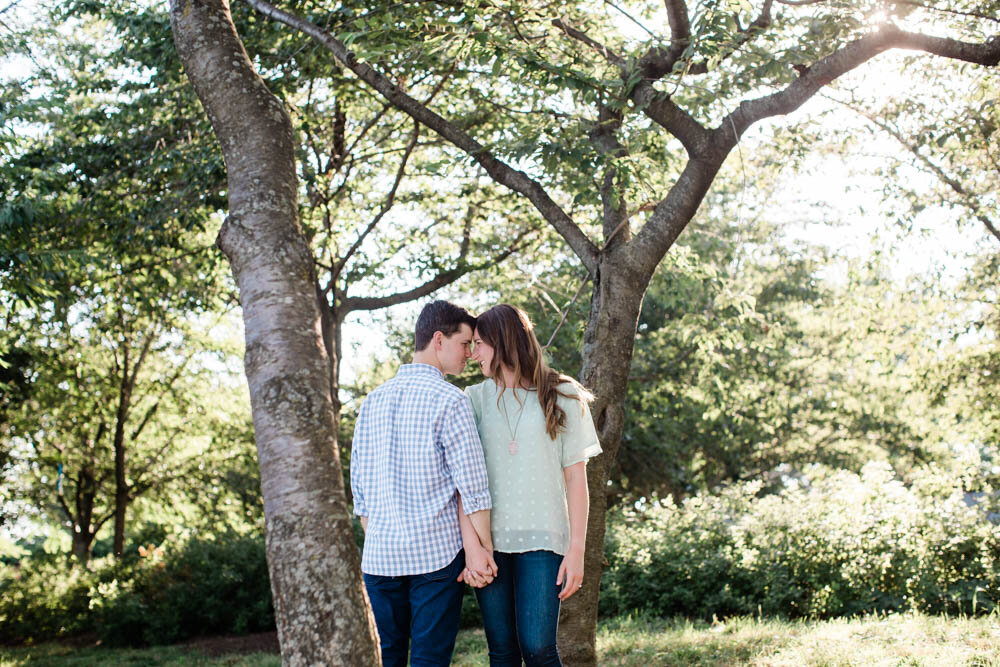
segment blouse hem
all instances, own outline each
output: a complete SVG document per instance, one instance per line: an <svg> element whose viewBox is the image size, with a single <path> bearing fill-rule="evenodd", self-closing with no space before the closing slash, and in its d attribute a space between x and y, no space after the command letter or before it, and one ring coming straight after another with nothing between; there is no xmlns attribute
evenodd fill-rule
<svg viewBox="0 0 1000 667"><path fill-rule="evenodd" d="M505 549L495 546L493 551L504 553L525 553L533 551L548 551L564 557L567 553L558 551L552 548L540 547L532 547L512 549Z"/></svg>

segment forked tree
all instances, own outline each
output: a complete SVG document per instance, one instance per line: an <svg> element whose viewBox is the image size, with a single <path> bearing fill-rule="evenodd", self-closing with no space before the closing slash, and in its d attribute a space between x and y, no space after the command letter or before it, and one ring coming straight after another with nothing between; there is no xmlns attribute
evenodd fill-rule
<svg viewBox="0 0 1000 667"><path fill-rule="evenodd" d="M478 162L494 181L524 196L564 239L589 272L592 288L590 313L585 332L581 380L597 394L593 412L604 453L589 464L590 514L585 585L564 607L560 628L560 651L568 664L594 664L598 589L602 564L608 470L621 445L626 389L642 297L658 264L694 216L725 160L754 123L792 112L839 77L896 48L993 67L1000 59L996 1L955 0L935 7L917 1L737 0L619 4L613 3L387 3L362 7L303 2L282 9L262 0L246 0L258 11L310 36L381 96ZM317 518L332 519L323 538L338 547L347 543L346 506L332 468L316 460L303 478L305 462L324 453L317 445L291 463L269 461L264 454L295 450L297 430L312 416L329 412L330 394L319 386L321 367L307 249L296 228L289 130L282 109L254 75L220 0L172 0L177 46L221 140L230 174L230 218L219 237L239 282L247 323L247 359L268 517L269 552L275 589L297 602L278 611L288 661L311 654L302 642L315 641L329 647L357 642L356 624L330 625L290 639L289 629L339 604L328 597L307 608L315 589L296 559L275 566L273 559L293 554L302 532L318 545ZM466 84L469 99L508 115L474 132L450 118L450 111L424 104L392 69L394 43L402 52L446 52L458 66L481 77ZM335 591L362 612L356 555L344 553ZM323 503L288 505L284 499L306 497L289 489L325 469ZM285 614L303 614L298 624Z"/></svg>

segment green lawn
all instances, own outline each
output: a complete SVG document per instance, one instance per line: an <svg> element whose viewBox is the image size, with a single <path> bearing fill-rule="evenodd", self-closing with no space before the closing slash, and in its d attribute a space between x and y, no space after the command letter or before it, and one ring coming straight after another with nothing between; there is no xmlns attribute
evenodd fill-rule
<svg viewBox="0 0 1000 667"><path fill-rule="evenodd" d="M156 647L148 649L114 649L92 648L82 649L50 644L35 647L12 649L0 648L0 667L30 666L35 667L98 667L122 667L199 666L280 667L281 661L278 655L258 654L210 658L176 647Z"/></svg>
<svg viewBox="0 0 1000 667"><path fill-rule="evenodd" d="M674 665L729 666L733 665L830 667L856 665L1000 667L1000 618L996 615L977 619L930 617L914 613L823 622L790 622L744 618L716 624L639 617L613 619L602 623L598 635L599 664L644 667ZM144 650L82 649L50 644L32 648L0 649L0 667L119 665L152 666L165 665L268 667L281 665L278 656L261 654L208 658L178 647L161 647ZM461 666L488 665L482 630L470 630L460 633L454 663Z"/></svg>
<svg viewBox="0 0 1000 667"><path fill-rule="evenodd" d="M680 621L617 619L604 625L599 632L598 643L601 665L755 665L772 667L808 665L827 667L856 665L1000 667L1000 618L949 619L911 614L820 622L761 621L751 618L733 619L723 624L710 625Z"/></svg>

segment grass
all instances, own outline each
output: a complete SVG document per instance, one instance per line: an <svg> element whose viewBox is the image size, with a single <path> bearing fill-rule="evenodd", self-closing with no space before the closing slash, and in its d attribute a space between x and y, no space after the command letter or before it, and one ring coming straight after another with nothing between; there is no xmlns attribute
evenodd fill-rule
<svg viewBox="0 0 1000 667"><path fill-rule="evenodd" d="M901 667L933 666L1000 667L1000 616L949 618L909 613L815 622L739 618L713 624L677 619L659 619L636 615L603 621L598 632L598 663L602 666L799 666L832 667L870 665ZM157 647L143 650L129 649L75 648L52 644L28 648L0 649L0 667L109 665L270 667L280 665L279 656L262 654L209 658L180 647ZM460 666L488 665L483 630L464 630L459 635L453 665Z"/></svg>
<svg viewBox="0 0 1000 667"><path fill-rule="evenodd" d="M598 634L599 664L628 666L673 665L721 666L726 665L843 667L858 665L1000 667L1000 619L996 616L952 619L914 614L898 614L819 622L794 622L748 618L731 619L724 623L709 624L680 620L645 619L641 617L615 619L602 625Z"/></svg>
<svg viewBox="0 0 1000 667"><path fill-rule="evenodd" d="M256 654L210 658L183 648L170 646L140 649L76 648L52 643L35 647L14 649L0 648L0 667L89 667L93 666L124 667L180 666L189 667L216 666L245 667L281 667L280 655Z"/></svg>

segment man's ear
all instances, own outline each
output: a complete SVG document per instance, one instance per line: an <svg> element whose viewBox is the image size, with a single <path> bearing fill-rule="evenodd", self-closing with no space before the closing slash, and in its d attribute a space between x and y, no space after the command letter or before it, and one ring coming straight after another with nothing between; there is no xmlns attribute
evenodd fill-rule
<svg viewBox="0 0 1000 667"><path fill-rule="evenodd" d="M432 341L435 346L437 350L441 349L442 344L445 337L442 331L435 331L432 337Z"/></svg>

